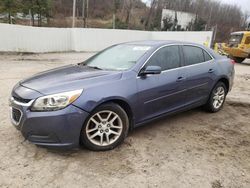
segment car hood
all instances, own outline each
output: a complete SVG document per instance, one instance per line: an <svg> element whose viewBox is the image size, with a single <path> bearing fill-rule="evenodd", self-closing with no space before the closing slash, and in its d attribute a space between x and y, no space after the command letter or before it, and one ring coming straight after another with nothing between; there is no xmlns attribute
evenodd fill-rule
<svg viewBox="0 0 250 188"><path fill-rule="evenodd" d="M98 70L84 66L80 65L70 65L61 67L43 72L37 74L20 82L20 85L30 89L35 90L43 94L51 94L68 91L79 89L83 89L87 87L91 87L98 84L103 84L106 82L113 81L121 78L122 73L118 71L114 71Z"/></svg>

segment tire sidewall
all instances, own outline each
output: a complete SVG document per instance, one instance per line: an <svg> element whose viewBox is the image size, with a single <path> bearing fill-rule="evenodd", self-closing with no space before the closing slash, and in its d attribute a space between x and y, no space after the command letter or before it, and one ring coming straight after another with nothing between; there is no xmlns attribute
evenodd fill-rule
<svg viewBox="0 0 250 188"><path fill-rule="evenodd" d="M129 122L128 117L125 111L118 105L114 103L107 103L98 107L93 111L91 112L89 116L86 120L82 128L80 138L80 143L89 149L95 151L101 151L110 150L121 144L126 137L128 133L129 127ZM89 140L87 136L86 131L87 124L90 118L95 114L100 111L104 111L105 110L109 110L115 112L121 119L123 125L122 132L119 138L113 143L107 146L99 146L94 144Z"/></svg>
<svg viewBox="0 0 250 188"><path fill-rule="evenodd" d="M209 102L208 100L209 110L212 112L216 112L220 111L223 107L226 99L227 93L228 92L224 83L222 82L218 82L214 87L210 95ZM223 87L224 89L225 95L224 100L222 104L219 108L215 108L213 104L214 100L213 102L214 93L218 87Z"/></svg>

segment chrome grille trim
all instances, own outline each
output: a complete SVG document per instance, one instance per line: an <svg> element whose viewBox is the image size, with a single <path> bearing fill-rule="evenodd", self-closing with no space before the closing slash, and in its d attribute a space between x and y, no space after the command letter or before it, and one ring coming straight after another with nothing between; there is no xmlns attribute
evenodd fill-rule
<svg viewBox="0 0 250 188"><path fill-rule="evenodd" d="M28 107L31 106L34 101L35 100L32 100L27 103L20 102L15 100L14 97L11 97L10 99L10 103L13 103L17 105L22 106Z"/></svg>
<svg viewBox="0 0 250 188"><path fill-rule="evenodd" d="M23 112L19 109L18 108L10 107L10 116L12 123L16 126L18 126L19 125L21 121L23 116ZM13 117L13 109L15 109L19 111L21 115L20 116L19 120L17 122Z"/></svg>

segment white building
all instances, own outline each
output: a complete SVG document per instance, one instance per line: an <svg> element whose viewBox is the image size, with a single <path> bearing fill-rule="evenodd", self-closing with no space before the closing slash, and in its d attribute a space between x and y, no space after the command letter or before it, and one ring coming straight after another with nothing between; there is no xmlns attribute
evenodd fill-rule
<svg viewBox="0 0 250 188"><path fill-rule="evenodd" d="M190 22L194 22L196 16L195 15L195 14L184 12L176 11L167 9L163 9L162 11L161 28L164 28L164 24L163 20L167 17L172 19L173 24L177 15L177 21L176 26L178 26L182 29L184 30L188 30L188 27Z"/></svg>

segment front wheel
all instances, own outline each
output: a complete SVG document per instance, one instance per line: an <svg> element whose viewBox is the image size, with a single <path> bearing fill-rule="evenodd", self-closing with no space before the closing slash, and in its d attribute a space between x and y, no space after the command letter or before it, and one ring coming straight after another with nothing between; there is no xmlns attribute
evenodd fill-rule
<svg viewBox="0 0 250 188"><path fill-rule="evenodd" d="M82 144L91 150L98 151L103 151L113 149L123 141L127 135L128 131L129 123L128 117L125 111L118 105L114 103L108 103L98 107L92 112L82 128L81 135L80 139Z"/></svg>
<svg viewBox="0 0 250 188"><path fill-rule="evenodd" d="M227 90L225 84L222 82L218 82L213 89L211 93L208 101L206 105L205 106L206 110L208 110L210 112L217 112L221 110L224 104L226 98L227 92Z"/></svg>

